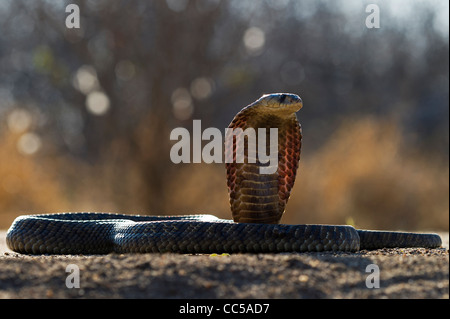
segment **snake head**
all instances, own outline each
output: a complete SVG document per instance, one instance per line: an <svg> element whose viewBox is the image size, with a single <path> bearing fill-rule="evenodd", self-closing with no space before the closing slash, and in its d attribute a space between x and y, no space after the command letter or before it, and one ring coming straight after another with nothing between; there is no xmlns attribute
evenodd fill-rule
<svg viewBox="0 0 450 319"><path fill-rule="evenodd" d="M291 116L301 109L303 105L301 98L298 95L289 93L274 93L272 94L266 94L247 107L251 108L256 109L260 112L268 113L282 117L287 117Z"/></svg>

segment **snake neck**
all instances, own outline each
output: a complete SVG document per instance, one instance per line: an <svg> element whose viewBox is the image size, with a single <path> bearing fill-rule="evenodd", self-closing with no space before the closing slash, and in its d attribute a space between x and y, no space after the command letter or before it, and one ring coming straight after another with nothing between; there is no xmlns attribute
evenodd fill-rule
<svg viewBox="0 0 450 319"><path fill-rule="evenodd" d="M227 163L227 181L229 192L232 215L235 222L248 223L262 223L275 224L279 222L284 212L292 188L294 184L300 155L301 141L301 129L294 112L288 116L283 116L267 113L258 113L255 109L247 108L238 113L231 123L229 128L240 128L244 130L250 127L255 129L256 134L255 145L251 142L245 134L238 134L233 141L233 149L225 150L233 153L233 159L236 159L236 145L239 145L241 138L245 141L244 163ZM248 148L259 149L258 128L266 128L261 133L266 134L266 144L264 148L267 155L274 151L277 152L275 166L272 174L261 174L261 168L273 165L273 163L262 163L256 158L252 158ZM278 145L271 147L270 139L270 128L277 128Z"/></svg>

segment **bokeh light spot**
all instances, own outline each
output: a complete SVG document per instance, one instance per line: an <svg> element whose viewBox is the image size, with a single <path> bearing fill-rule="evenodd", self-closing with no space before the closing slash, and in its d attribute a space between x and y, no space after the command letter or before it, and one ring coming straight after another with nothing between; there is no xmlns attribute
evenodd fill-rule
<svg viewBox="0 0 450 319"><path fill-rule="evenodd" d="M104 92L100 91L96 91L89 93L86 99L86 106L88 111L93 114L98 116L103 115L109 110L110 106L110 101L108 97Z"/></svg>

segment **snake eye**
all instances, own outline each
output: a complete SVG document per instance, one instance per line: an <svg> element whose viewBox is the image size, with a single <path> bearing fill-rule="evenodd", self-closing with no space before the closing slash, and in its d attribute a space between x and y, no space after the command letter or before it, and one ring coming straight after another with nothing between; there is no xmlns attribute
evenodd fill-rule
<svg viewBox="0 0 450 319"><path fill-rule="evenodd" d="M288 95L283 94L281 96L280 94L279 101L281 103L283 103L285 100L287 96Z"/></svg>

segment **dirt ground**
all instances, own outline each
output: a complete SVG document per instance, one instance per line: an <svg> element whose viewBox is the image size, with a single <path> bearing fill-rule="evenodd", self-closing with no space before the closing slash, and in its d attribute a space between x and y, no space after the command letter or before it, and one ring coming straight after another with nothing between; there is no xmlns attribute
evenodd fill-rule
<svg viewBox="0 0 450 319"><path fill-rule="evenodd" d="M5 231L0 231L0 298L449 298L449 233L441 233L444 244L442 249L386 249L353 253L256 254L212 255L142 254L117 254L85 256L76 255L56 256L31 256L14 253L5 246Z"/></svg>

